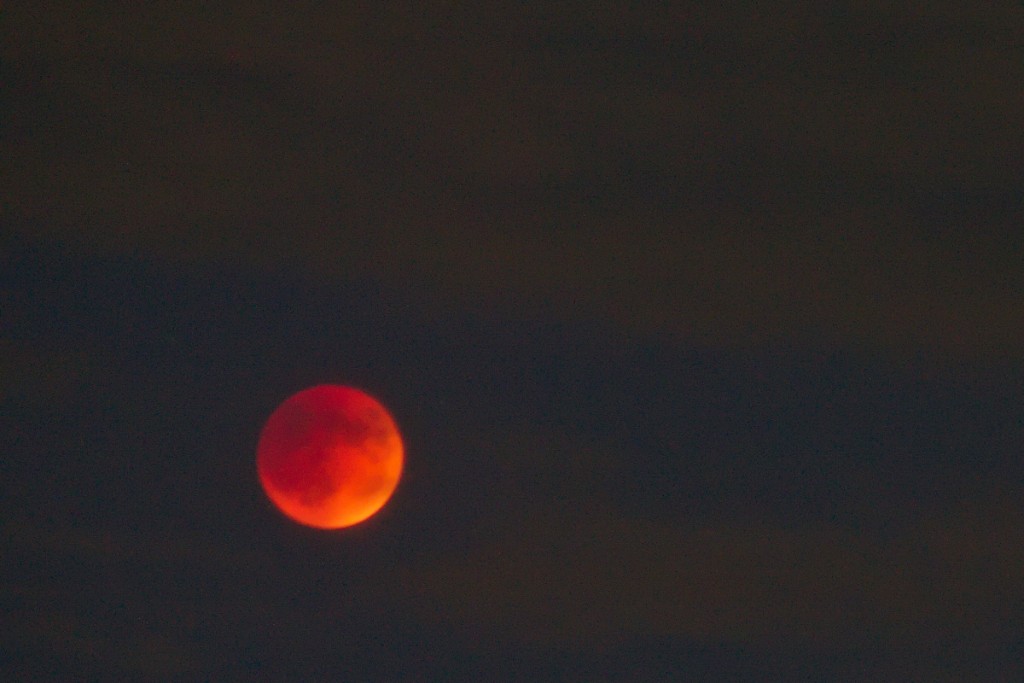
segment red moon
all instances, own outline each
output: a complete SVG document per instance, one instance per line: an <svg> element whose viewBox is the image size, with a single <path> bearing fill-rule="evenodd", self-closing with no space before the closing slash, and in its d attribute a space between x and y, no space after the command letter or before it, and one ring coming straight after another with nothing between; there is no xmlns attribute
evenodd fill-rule
<svg viewBox="0 0 1024 683"><path fill-rule="evenodd" d="M299 392L285 400L269 417L261 433L257 448L257 473L266 495L287 516L300 524L323 529L343 528L364 521L382 508L396 488L403 468L404 449L395 421L377 400L356 388L334 385L320 385Z"/></svg>

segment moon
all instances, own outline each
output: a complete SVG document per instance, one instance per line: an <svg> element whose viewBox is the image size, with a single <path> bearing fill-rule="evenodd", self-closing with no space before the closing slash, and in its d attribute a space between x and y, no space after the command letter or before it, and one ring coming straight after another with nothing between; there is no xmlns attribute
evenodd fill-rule
<svg viewBox="0 0 1024 683"><path fill-rule="evenodd" d="M394 419L379 401L358 389L337 385L320 385L303 390L286 399L269 417L260 435L257 447L257 471L259 480L268 498L284 515L301 524L322 529L337 529L357 524L376 514L391 497L401 476L404 462L404 447Z"/></svg>

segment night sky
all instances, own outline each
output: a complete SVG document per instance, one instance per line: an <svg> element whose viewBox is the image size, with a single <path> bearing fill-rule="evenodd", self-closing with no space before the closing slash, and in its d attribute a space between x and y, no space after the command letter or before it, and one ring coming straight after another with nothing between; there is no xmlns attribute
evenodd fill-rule
<svg viewBox="0 0 1024 683"><path fill-rule="evenodd" d="M1024 679L1024 42L1024 7L1019 2L423 3L225 2L6 2L0 9L0 252L0 678L7 680L1015 681ZM354 385L380 399L395 416L406 446L406 470L394 496L378 515L353 528L326 532L291 523L266 500L255 475L255 447L265 419L289 394L323 382Z"/></svg>

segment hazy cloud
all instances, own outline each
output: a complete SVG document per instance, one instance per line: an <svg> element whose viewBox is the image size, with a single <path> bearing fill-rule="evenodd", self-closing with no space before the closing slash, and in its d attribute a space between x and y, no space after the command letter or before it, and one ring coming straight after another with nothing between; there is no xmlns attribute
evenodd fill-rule
<svg viewBox="0 0 1024 683"><path fill-rule="evenodd" d="M773 339L841 338L889 348L1008 353L1020 346L1020 217L1022 68L1009 27L1021 21L1020 13L931 3L926 10L881 5L847 13L802 3L780 3L755 12L744 3L631 12L604 5L526 10L499 4L472 10L441 4L431 10L353 4L331 10L266 12L232 2L216 9L154 5L113 16L97 4L72 22L61 11L9 12L13 39L4 46L14 100L5 141L5 200L15 232L29 238L186 261L244 261L344 278L368 274L417 287L426 298L475 306L495 303L583 318L605 317L644 331L666 331L687 338L760 342Z"/></svg>
<svg viewBox="0 0 1024 683"><path fill-rule="evenodd" d="M537 512L513 534L501 537L464 555L410 574L404 585L420 605L422 617L455 629L468 638L518 638L534 644L592 646L643 637L669 636L754 643L783 641L810 644L857 643L862 634L883 635L891 645L936 642L954 635L978 643L1010 621L1022 599L1024 522L1019 511L1006 503L948 513L907 526L885 539L825 524L809 528L787 528L773 524L692 523L679 528L612 516L597 510Z"/></svg>

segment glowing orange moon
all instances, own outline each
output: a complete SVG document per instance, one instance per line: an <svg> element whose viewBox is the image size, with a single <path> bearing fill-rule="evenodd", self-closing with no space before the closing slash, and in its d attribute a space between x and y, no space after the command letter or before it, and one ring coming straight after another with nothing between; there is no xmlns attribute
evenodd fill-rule
<svg viewBox="0 0 1024 683"><path fill-rule="evenodd" d="M266 495L286 516L304 525L324 529L334 529L354 525L372 516L384 506L396 488L403 468L404 449L395 421L378 401L358 389L335 385L320 385L301 391L285 400L269 417L261 433L257 448L257 473Z"/></svg>

